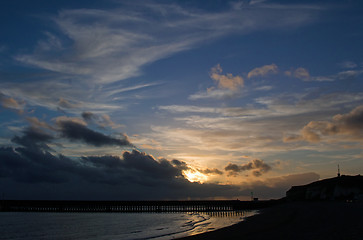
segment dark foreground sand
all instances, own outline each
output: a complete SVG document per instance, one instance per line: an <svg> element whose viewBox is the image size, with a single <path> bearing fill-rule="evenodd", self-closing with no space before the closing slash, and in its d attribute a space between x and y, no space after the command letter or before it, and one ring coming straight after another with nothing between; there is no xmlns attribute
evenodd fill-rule
<svg viewBox="0 0 363 240"><path fill-rule="evenodd" d="M324 202L300 202L298 203L286 203L262 210L260 214L248 218L244 221L238 224L211 232L184 238L188 240L199 239L239 239L243 240L276 239L287 239L298 240L302 239L317 240L323 239L326 240L342 240L355 239L363 240L363 203Z"/></svg>

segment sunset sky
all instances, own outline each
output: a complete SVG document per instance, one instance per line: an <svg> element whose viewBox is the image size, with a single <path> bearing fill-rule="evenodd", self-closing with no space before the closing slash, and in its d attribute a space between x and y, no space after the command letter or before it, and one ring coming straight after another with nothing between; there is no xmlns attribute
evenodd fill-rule
<svg viewBox="0 0 363 240"><path fill-rule="evenodd" d="M5 0L0 2L0 193L8 199L78 199L129 200L152 199L249 199L251 192L257 197L264 199L283 197L291 186L336 176L338 163L342 174L355 175L363 173L363 2L359 0L331 1L250 0L240 1L204 0L157 1L89 0L85 1Z"/></svg>

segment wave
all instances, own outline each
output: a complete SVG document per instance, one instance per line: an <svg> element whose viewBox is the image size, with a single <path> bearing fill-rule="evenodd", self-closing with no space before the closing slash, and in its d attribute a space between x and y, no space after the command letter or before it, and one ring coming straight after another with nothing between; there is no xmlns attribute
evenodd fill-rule
<svg viewBox="0 0 363 240"><path fill-rule="evenodd" d="M6 219L7 221L0 225L0 231L3 239L20 239L24 240L47 239L59 240L63 239L92 240L109 240L113 239L138 240L147 239L162 240L192 235L214 230L234 224L241 221L245 214L235 215L231 213L224 213L207 215L207 213L62 213L10 212L0 212L0 219Z"/></svg>

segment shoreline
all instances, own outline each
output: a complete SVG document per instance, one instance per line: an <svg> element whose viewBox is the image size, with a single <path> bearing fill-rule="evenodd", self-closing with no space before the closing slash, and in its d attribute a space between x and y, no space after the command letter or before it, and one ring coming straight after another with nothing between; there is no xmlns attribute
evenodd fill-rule
<svg viewBox="0 0 363 240"><path fill-rule="evenodd" d="M239 223L247 217L255 215L257 211L255 210L250 210L246 211L242 211L237 213L225 212L218 212L213 214L200 212L201 213L190 213L188 214L198 215L204 219L198 222L190 223L192 227L191 229L188 229L177 232L167 234L167 235L153 237L152 239L158 239L163 240L184 238L190 236L196 236L205 233L214 231L228 227L232 226Z"/></svg>
<svg viewBox="0 0 363 240"><path fill-rule="evenodd" d="M241 222L231 226L200 234L177 239L189 240L218 239L242 239L246 240L271 239L292 239L296 240L303 239L329 239L333 240L350 239L363 239L363 203L327 202L289 202L261 210L260 213L246 218Z"/></svg>

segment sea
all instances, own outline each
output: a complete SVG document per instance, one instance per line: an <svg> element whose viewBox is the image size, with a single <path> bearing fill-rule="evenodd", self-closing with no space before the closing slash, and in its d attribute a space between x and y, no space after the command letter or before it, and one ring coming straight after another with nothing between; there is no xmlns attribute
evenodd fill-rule
<svg viewBox="0 0 363 240"><path fill-rule="evenodd" d="M85 213L19 212L0 212L0 240L15 240L76 240L132 240L151 239L160 240L173 239L211 231L238 223L248 216L254 215L258 211L241 211L239 212L190 213Z"/></svg>

